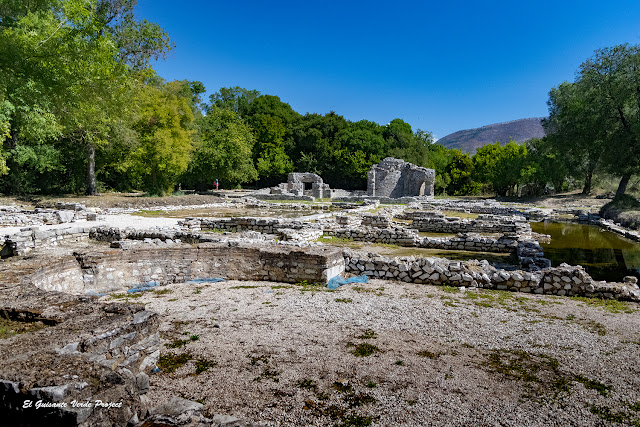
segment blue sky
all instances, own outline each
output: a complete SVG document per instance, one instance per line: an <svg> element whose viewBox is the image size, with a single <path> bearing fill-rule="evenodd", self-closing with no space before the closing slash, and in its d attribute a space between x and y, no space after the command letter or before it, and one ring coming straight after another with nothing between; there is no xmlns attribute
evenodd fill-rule
<svg viewBox="0 0 640 427"><path fill-rule="evenodd" d="M168 80L201 80L211 95L221 87L238 86L278 96L300 113L327 113L332 110L352 121L367 119L384 125L395 118L402 118L415 129L428 130L438 138L455 131L521 118L546 116L549 89L564 81L573 81L578 67L595 49L625 43L640 44L640 4L636 1L466 1L321 1L196 1L138 0L137 16L162 25L176 46L164 60L152 64L160 76Z"/></svg>

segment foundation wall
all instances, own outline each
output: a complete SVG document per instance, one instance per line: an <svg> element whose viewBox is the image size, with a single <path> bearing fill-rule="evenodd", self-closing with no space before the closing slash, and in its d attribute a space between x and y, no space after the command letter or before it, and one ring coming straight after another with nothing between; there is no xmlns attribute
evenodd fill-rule
<svg viewBox="0 0 640 427"><path fill-rule="evenodd" d="M195 246L170 248L142 248L96 252L76 253L75 258L69 257L40 269L31 276L31 281L38 288L76 294L95 293L107 293L126 290L147 282L162 284L182 282L198 278L219 277L240 280L262 280L293 283L304 280L325 283L331 278L344 271L344 259L339 249L326 247L295 249L280 247L262 248L209 244Z"/></svg>

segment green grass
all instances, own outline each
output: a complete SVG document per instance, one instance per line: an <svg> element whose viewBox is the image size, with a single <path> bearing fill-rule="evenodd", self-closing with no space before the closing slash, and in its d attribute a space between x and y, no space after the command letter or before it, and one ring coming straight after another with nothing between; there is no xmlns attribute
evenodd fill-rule
<svg viewBox="0 0 640 427"><path fill-rule="evenodd" d="M350 238L343 237L339 237L327 235L323 235L314 241L317 242L331 244L347 244L354 243L354 239Z"/></svg>
<svg viewBox="0 0 640 427"><path fill-rule="evenodd" d="M163 210L142 210L132 213L132 215L133 215L145 217L161 217L165 216L169 213L168 212Z"/></svg>
<svg viewBox="0 0 640 427"><path fill-rule="evenodd" d="M157 366L163 371L167 373L171 373L188 362L191 358L191 354L188 352L178 354L163 354L158 358Z"/></svg>
<svg viewBox="0 0 640 427"><path fill-rule="evenodd" d="M199 359L196 361L195 374L198 375L206 371L217 364L215 361L213 361L205 359Z"/></svg>
<svg viewBox="0 0 640 427"><path fill-rule="evenodd" d="M419 356L428 358L432 359L436 359L440 357L441 354L439 353L432 352L428 350L425 350L415 353Z"/></svg>
<svg viewBox="0 0 640 427"><path fill-rule="evenodd" d="M367 343L361 343L357 344L349 343L348 342L347 347L356 347L351 352L354 356L359 357L367 357L372 355L375 353L380 352L380 350L377 346Z"/></svg>
<svg viewBox="0 0 640 427"><path fill-rule="evenodd" d="M336 298L335 300L336 302L347 303L351 303L354 301L350 298Z"/></svg>
<svg viewBox="0 0 640 427"><path fill-rule="evenodd" d="M612 299L586 298L588 297L570 297L573 299L581 302L589 306L600 308L611 313L633 313L634 311L630 305L626 302Z"/></svg>
<svg viewBox="0 0 640 427"><path fill-rule="evenodd" d="M32 332L42 329L47 326L41 322L24 322L14 321L6 319L0 318L0 339L8 338L15 335Z"/></svg>
<svg viewBox="0 0 640 427"><path fill-rule="evenodd" d="M327 288L324 284L320 283L311 283L306 280L300 280L295 285L300 288L301 293L310 292L334 292L334 290Z"/></svg>

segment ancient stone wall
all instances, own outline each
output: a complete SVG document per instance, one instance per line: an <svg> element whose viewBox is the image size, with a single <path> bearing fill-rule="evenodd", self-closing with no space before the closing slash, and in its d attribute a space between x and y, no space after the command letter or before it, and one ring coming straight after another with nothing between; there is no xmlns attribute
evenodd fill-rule
<svg viewBox="0 0 640 427"><path fill-rule="evenodd" d="M12 235L5 240L2 250L2 257L21 255L26 255L38 246L55 246L60 243L66 241L77 241L85 239L89 236L90 227L69 227L71 228L44 230L39 230L36 228L31 228Z"/></svg>
<svg viewBox="0 0 640 427"><path fill-rule="evenodd" d="M370 196L398 198L408 196L434 196L435 171L408 163L403 160L387 157L376 165L372 166L368 173L368 179L367 194Z"/></svg>
<svg viewBox="0 0 640 427"><path fill-rule="evenodd" d="M116 250L76 253L74 257L67 257L43 267L31 275L30 281L38 288L76 294L94 293L98 294L122 291L144 283L155 282L159 284L178 283L198 278L220 277L241 280L263 280L293 283L303 280L324 283L344 270L344 260L338 248L321 247L298 249L276 246L261 247L207 243L195 246L160 248L136 248L128 250Z"/></svg>
<svg viewBox="0 0 640 427"><path fill-rule="evenodd" d="M420 237L415 230L402 227L388 227L384 228L363 226L359 227L342 226L334 228L328 228L323 231L327 235L359 241L389 244L395 244L400 246L447 250L459 250L479 252L513 253L517 252L518 242L516 237L507 236L493 237L486 237L469 233L461 233L453 237Z"/></svg>
<svg viewBox="0 0 640 427"><path fill-rule="evenodd" d="M416 259L412 257L390 258L377 255L345 250L345 270L354 274L364 274L370 277L436 285L447 285L459 287L476 287L528 293L575 296L583 296L613 299L640 301L640 290L636 284L618 284L594 281L581 266L571 266L564 264L556 268L549 268L536 272L528 272L520 270L508 271L494 268L485 261L452 261L441 258L422 258Z"/></svg>
<svg viewBox="0 0 640 427"><path fill-rule="evenodd" d="M530 225L522 217L505 217L490 215L481 215L476 219L465 219L458 217L446 217L444 214L436 212L413 212L406 216L412 218L412 222L411 227L423 232L450 233L531 233Z"/></svg>

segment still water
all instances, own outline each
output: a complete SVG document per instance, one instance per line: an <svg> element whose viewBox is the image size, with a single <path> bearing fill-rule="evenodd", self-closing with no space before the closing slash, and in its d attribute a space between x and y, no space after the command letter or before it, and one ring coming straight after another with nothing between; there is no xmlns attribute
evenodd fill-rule
<svg viewBox="0 0 640 427"><path fill-rule="evenodd" d="M614 233L602 230L596 226L568 223L535 222L530 225L534 232L551 235L550 243L542 243L545 257L550 259L554 267L564 262L571 265L582 265L589 274L596 280L621 281L624 276L633 275L640 278L640 244L624 238Z"/></svg>

